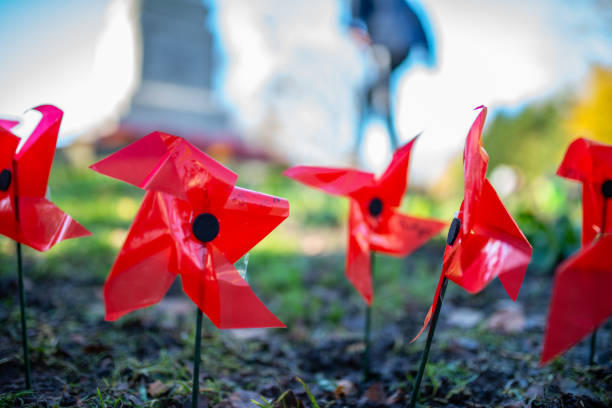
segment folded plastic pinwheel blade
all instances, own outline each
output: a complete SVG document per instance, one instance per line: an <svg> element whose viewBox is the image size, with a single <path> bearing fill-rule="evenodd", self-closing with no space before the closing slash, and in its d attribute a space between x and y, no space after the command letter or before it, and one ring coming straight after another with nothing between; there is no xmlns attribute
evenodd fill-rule
<svg viewBox="0 0 612 408"><path fill-rule="evenodd" d="M441 231L448 224L435 220L409 216L393 211L387 222L382 227L380 230L374 231L369 235L370 249L376 251L398 256L405 256L409 254L420 247Z"/></svg>
<svg viewBox="0 0 612 408"><path fill-rule="evenodd" d="M223 203L231 192L237 178L236 174L200 151L195 147L179 137L155 131L89 167L100 173L129 183L146 190L163 192L190 201L195 207L211 204L211 200L217 203ZM215 191L215 196L209 196L207 191Z"/></svg>
<svg viewBox="0 0 612 408"><path fill-rule="evenodd" d="M408 174L411 150L418 137L417 136L403 146L396 150L388 167L379 179L380 191L381 199L390 206L395 207L400 205L403 197L408 185Z"/></svg>
<svg viewBox="0 0 612 408"><path fill-rule="evenodd" d="M428 326L434 312L438 304L439 299L442 289L445 276L442 272L437 286L432 304L429 309L424 319L423 325L415 337L411 341L411 343L415 342L422 334Z"/></svg>
<svg viewBox="0 0 612 408"><path fill-rule="evenodd" d="M171 158L171 149L178 141L178 137L158 132L154 132L144 137L109 156L90 166L92 170L116 179L124 181L143 189L162 191L178 197L185 197L185 193L179 180L178 173ZM155 188L149 188L152 184Z"/></svg>
<svg viewBox="0 0 612 408"><path fill-rule="evenodd" d="M4 119L0 119L0 128L7 129L5 130L10 130L14 127L19 124L19 121Z"/></svg>
<svg viewBox="0 0 612 408"><path fill-rule="evenodd" d="M460 246L460 268L457 267L456 258L445 257L443 270L447 277L470 293L476 293L480 291L494 278L499 277L508 294L514 301L517 297L532 253L532 248L506 209L487 179L484 181L481 196L474 218L473 230L468 234L461 234L461 240L453 245Z"/></svg>
<svg viewBox="0 0 612 408"><path fill-rule="evenodd" d="M19 212L19 227L20 231L18 241L39 251L46 251L58 243L68 239L90 236L91 233L52 203L44 198L40 198L20 197L18 202Z"/></svg>
<svg viewBox="0 0 612 408"><path fill-rule="evenodd" d="M204 253L206 267L201 271L194 267L185 268L180 272L184 291L208 318L220 329L259 328L285 327L285 325L272 314L256 295L234 267L223 255L218 249L211 245Z"/></svg>
<svg viewBox="0 0 612 408"><path fill-rule="evenodd" d="M612 208L603 209L606 201L602 194L602 186L605 181L612 179L612 146L582 138L573 141L568 148L556 175L583 183L582 203L583 207L582 245L588 245L599 233L612 231ZM603 226L607 226L606 231L602 231ZM606 221L602 218L606 215Z"/></svg>
<svg viewBox="0 0 612 408"><path fill-rule="evenodd" d="M364 188L372 187L375 183L374 174L351 169L333 168L305 166L296 166L286 170L283 174L288 177L307 185L317 188L331 194L338 195L350 195L355 193Z"/></svg>
<svg viewBox="0 0 612 408"><path fill-rule="evenodd" d="M176 272L171 262L175 253L174 249L175 245L169 226L165 221L175 218L176 213L166 211L171 208L172 197L156 192L147 192L140 209L136 216L123 246L104 285L104 296L106 312L106 320L115 320L127 313L155 304L162 299L176 277Z"/></svg>
<svg viewBox="0 0 612 408"><path fill-rule="evenodd" d="M289 216L289 204L287 200L241 188L235 187L226 202L220 214L222 222L219 234L215 240L215 246L221 250L226 258L233 264L264 238Z"/></svg>
<svg viewBox="0 0 612 408"><path fill-rule="evenodd" d="M473 219L477 213L476 208L484 184L489 157L483 147L482 138L482 132L487 112L487 108L482 106L482 109L473 123L468 133L465 144L463 161L464 171L464 198L463 202L464 214L461 227L464 233L468 233L472 227Z"/></svg>
<svg viewBox="0 0 612 408"><path fill-rule="evenodd" d="M606 234L568 259L560 265L556 273L548 320L540 363L544 364L571 348L602 324L612 315L612 298L609 291L612 286L612 276L609 259L612 248L612 235Z"/></svg>
<svg viewBox="0 0 612 408"><path fill-rule="evenodd" d="M583 138L578 138L572 142L568 148L560 166L557 171L557 175L566 178L586 183L600 183L609 178L612 173L612 146Z"/></svg>
<svg viewBox="0 0 612 408"><path fill-rule="evenodd" d="M44 197L47 191L47 186L56 147L59 130L63 113L60 109L50 105L45 105L34 108L42 114L42 118L28 139L15 156L16 168L16 194L21 197Z"/></svg>
<svg viewBox="0 0 612 408"><path fill-rule="evenodd" d="M346 260L346 274L347 278L359 293L367 305L371 305L373 297L373 291L371 271L371 260L369 240L370 231L365 221L359 205L356 201L351 200L349 211L348 246Z"/></svg>

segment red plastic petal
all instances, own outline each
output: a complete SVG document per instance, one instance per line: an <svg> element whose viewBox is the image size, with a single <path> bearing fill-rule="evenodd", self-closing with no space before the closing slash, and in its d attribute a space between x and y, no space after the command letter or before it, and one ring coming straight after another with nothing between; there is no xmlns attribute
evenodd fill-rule
<svg viewBox="0 0 612 408"><path fill-rule="evenodd" d="M233 264L278 226L281 222L289 216L289 202L284 199L236 187L232 192L219 214L220 222L220 229L219 234L213 242L229 261Z"/></svg>
<svg viewBox="0 0 612 408"><path fill-rule="evenodd" d="M370 233L369 237L371 251L372 250L398 256L405 256L417 249L442 230L448 224L436 220L413 217L395 212L393 212L386 222L378 229Z"/></svg>
<svg viewBox="0 0 612 408"><path fill-rule="evenodd" d="M571 143L557 172L558 176L586 183L600 183L612 177L612 146L583 138L578 138Z"/></svg>
<svg viewBox="0 0 612 408"><path fill-rule="evenodd" d="M63 113L60 109L50 105L45 105L34 108L42 114L42 118L37 126L20 150L15 156L16 166L16 174L17 195L21 197L44 197L47 191L47 185L56 147L58 134Z"/></svg>
<svg viewBox="0 0 612 408"><path fill-rule="evenodd" d="M39 251L47 251L56 244L62 241L69 239L87 236L91 235L91 233L52 203L44 198L40 198L20 197L18 201L19 213L19 231L18 241Z"/></svg>
<svg viewBox="0 0 612 408"><path fill-rule="evenodd" d="M109 156L90 166L90 168L102 174L127 182L140 188L161 191L182 198L186 198L185 192L177 181L179 177L174 164L170 159L170 147L178 142L178 137L164 134L160 132L154 132L144 137ZM151 184L156 188L149 188Z"/></svg>
<svg viewBox="0 0 612 408"><path fill-rule="evenodd" d="M583 217L582 240L583 246L589 244L599 233L612 231L612 210L610 203L606 203L608 208L604 209L605 201L601 191L602 182L612 179L612 146L585 139L579 138L571 143L557 172L557 175L570 179L579 181L583 183ZM607 220L602 219L605 213ZM606 231L601 230L606 225Z"/></svg>
<svg viewBox="0 0 612 408"><path fill-rule="evenodd" d="M173 220L176 216L172 203L175 198L158 192L147 192L139 211L131 227L125 242L116 260L104 286L104 294L106 310L106 320L115 320L123 315L135 310L155 304L163 298L176 276L177 272L170 263L172 259L176 264L175 249L175 243L171 234L169 222Z"/></svg>
<svg viewBox="0 0 612 408"><path fill-rule="evenodd" d="M466 234L461 231L460 238L452 247L448 247L445 253L443 270L447 277L471 293L476 293L483 289L490 281L499 276L509 296L514 300L518 295L523 278L532 253L532 248L512 218L508 213L489 182L485 180L482 191L481 198L475 211L473 230Z"/></svg>
<svg viewBox="0 0 612 408"><path fill-rule="evenodd" d="M424 320L423 325L415 337L411 341L411 343L417 340L421 335L427 327L430 321L434 311L437 306L444 281L444 273L441 273L439 281L437 286L432 304L429 309Z"/></svg>
<svg viewBox="0 0 612 408"><path fill-rule="evenodd" d="M209 245L202 252L205 268L189 267L180 272L184 291L219 329L255 328L286 327L266 307L232 265L214 245Z"/></svg>
<svg viewBox="0 0 612 408"><path fill-rule="evenodd" d="M464 150L464 174L465 182L464 199L463 203L465 213L461 228L465 234L472 228L473 221L472 217L477 213L474 209L479 201L485 178L488 161L488 156L482 145L482 132L487 112L487 108L483 106L481 111L478 115L471 127L468 134Z"/></svg>
<svg viewBox="0 0 612 408"><path fill-rule="evenodd" d="M11 120L5 119L0 119L0 128L7 129L5 130L10 130L20 122L18 121Z"/></svg>
<svg viewBox="0 0 612 408"><path fill-rule="evenodd" d="M606 234L589 245L561 264L556 273L547 326L540 363L544 364L572 347L593 331L612 315L612 298L609 291L612 286L612 276L609 259L612 248L612 235Z"/></svg>
<svg viewBox="0 0 612 408"><path fill-rule="evenodd" d="M351 200L349 211L349 222L348 231L349 235L346 262L346 276L363 298L367 305L371 305L373 297L373 289L372 285L370 252L369 239L370 230L364 218L359 205L356 201Z"/></svg>
<svg viewBox="0 0 612 408"><path fill-rule="evenodd" d="M159 132L154 132L133 143L91 166L94 171L125 181L144 189L163 192L184 199L188 199L196 209L213 206L221 206L230 194L237 178L236 174L211 158L181 138Z"/></svg>
<svg viewBox="0 0 612 408"><path fill-rule="evenodd" d="M286 170L283 174L288 177L310 186L315 187L331 194L340 195L348 195L353 194L364 188L372 187L375 183L374 174L351 169L333 168L305 166L296 166Z"/></svg>
<svg viewBox="0 0 612 408"><path fill-rule="evenodd" d="M411 149L418 137L417 136L396 151L389 165L383 175L379 178L378 183L380 198L388 205L392 207L398 207L400 204L408 184L408 173Z"/></svg>

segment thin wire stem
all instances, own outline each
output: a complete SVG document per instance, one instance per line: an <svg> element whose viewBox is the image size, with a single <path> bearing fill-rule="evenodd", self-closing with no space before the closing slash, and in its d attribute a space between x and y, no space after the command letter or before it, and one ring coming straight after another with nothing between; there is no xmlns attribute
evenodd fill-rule
<svg viewBox="0 0 612 408"><path fill-rule="evenodd" d="M21 329L23 353L25 369L25 379L26 389L31 389L31 373L29 355L29 350L27 334L26 312L25 297L25 292L23 276L23 269L21 243L17 242L16 246L18 273L18 280L20 301L21 323Z"/></svg>
<svg viewBox="0 0 612 408"><path fill-rule="evenodd" d="M419 391L422 380L427 362L436 327L447 285L448 279L444 277L438 301L430 325L427 338L420 365L414 385L410 402L409 408L414 408L419 395Z"/></svg>
<svg viewBox="0 0 612 408"><path fill-rule="evenodd" d="M370 366L370 356L371 334L371 313L372 305L366 305L365 315L364 334L364 341L365 347L363 357L363 377L365 383L370 377L371 373ZM372 286L373 284L375 265L375 257L374 253L371 253L371 272Z"/></svg>
<svg viewBox="0 0 612 408"><path fill-rule="evenodd" d="M192 397L192 408L198 408L199 388L199 374L201 354L202 320L202 313L198 307L196 314L196 326L195 343L195 347L193 367L193 374Z"/></svg>

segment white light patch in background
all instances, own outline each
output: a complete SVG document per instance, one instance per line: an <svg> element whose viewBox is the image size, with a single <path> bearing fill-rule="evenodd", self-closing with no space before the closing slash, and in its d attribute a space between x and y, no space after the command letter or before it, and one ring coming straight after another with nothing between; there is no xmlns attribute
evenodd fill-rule
<svg viewBox="0 0 612 408"><path fill-rule="evenodd" d="M337 165L348 164L353 147L357 124L356 117L356 91L364 76L362 57L341 26L339 2L320 0L289 2L285 0L257 0L246 2L239 0L216 1L216 13L220 38L227 60L227 72L223 74L225 98L232 106L243 136L249 141L259 144L273 154L294 163Z"/></svg>
<svg viewBox="0 0 612 408"><path fill-rule="evenodd" d="M360 155L366 167L370 169L379 175L382 174L388 165L391 154L390 140L387 131L386 123L380 118L373 118L366 123L364 127L364 139Z"/></svg>
<svg viewBox="0 0 612 408"><path fill-rule="evenodd" d="M18 153L29 138L42 118L42 114L38 111L33 109L28 109L22 116L18 118L19 122L16 126L11 129L12 133L20 138L20 141L17 148Z"/></svg>
<svg viewBox="0 0 612 408"><path fill-rule="evenodd" d="M413 180L419 184L430 184L440 177L449 162L460 154L468 131L476 115L472 109L483 104L490 107L487 124L493 119L496 108L519 109L529 102L549 96L566 86L578 83L588 72L595 53L599 53L596 59L612 62L612 47L609 38L607 43L574 32L573 39L568 34L569 19L581 20L576 14L576 2L566 3L559 0L536 2L525 0L468 0L460 2L450 0L424 1L425 9L430 17L438 45L437 65L433 70L414 64L397 83L396 125L403 141L424 128L424 133L415 146L411 159ZM591 42L598 44L589 51L585 44ZM585 3L579 9L589 7Z"/></svg>
<svg viewBox="0 0 612 408"><path fill-rule="evenodd" d="M0 112L14 115L41 104L53 104L64 111L59 144L66 144L79 135L99 136L101 131L112 129L135 89L140 74L139 27L135 14L138 2L134 0L98 0L85 3L73 2L69 3L41 2L35 7L17 6L13 19L6 22L11 25L11 39L3 44L3 63L0 67L0 85L4 94L12 97L0 99Z"/></svg>

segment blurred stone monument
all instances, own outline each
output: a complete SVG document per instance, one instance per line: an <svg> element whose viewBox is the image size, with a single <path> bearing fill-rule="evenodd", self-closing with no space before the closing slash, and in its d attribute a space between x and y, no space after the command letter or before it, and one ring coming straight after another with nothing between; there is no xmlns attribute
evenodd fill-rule
<svg viewBox="0 0 612 408"><path fill-rule="evenodd" d="M226 134L229 123L228 117L213 91L213 80L217 66L213 42L213 36L207 24L209 10L202 0L142 0L140 14L140 22L142 34L142 70L141 85L134 95L129 114L121 121L121 134L138 137L156 130L164 131L186 137L196 142L220 138L221 133Z"/></svg>

